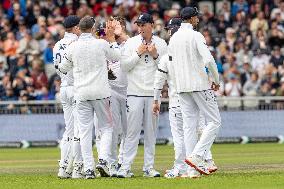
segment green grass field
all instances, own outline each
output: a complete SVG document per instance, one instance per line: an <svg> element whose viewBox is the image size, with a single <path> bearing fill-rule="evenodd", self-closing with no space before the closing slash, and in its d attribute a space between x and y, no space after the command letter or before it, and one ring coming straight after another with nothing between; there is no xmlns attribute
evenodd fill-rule
<svg viewBox="0 0 284 189"><path fill-rule="evenodd" d="M152 189L161 188L182 188L199 189L203 188L214 189L240 189L247 188L251 189L274 188L284 189L284 145L278 144L252 144L242 145L238 144L228 145L214 145L213 150L215 161L219 168L219 171L209 176L204 176L198 179L188 179L142 178L143 148L139 146L139 153L132 168L135 174L135 178L124 179L110 178L99 178L92 180L73 180L69 179L61 180L56 177L57 171L57 161L59 158L59 148L54 148L11 149L0 149L0 188L27 189L35 188L39 189L52 188L84 189L91 188L100 188L104 189L113 188L129 189L142 188ZM163 173L167 169L171 167L173 162L173 146L156 146L156 168Z"/></svg>

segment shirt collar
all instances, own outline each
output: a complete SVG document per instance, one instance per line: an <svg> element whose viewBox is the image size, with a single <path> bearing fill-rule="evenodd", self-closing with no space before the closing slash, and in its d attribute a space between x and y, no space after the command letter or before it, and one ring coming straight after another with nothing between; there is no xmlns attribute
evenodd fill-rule
<svg viewBox="0 0 284 189"><path fill-rule="evenodd" d="M81 33L81 36L80 34L79 39L92 38L93 38L93 35L90 33Z"/></svg>
<svg viewBox="0 0 284 189"><path fill-rule="evenodd" d="M65 32L64 37L65 38L78 39L78 36L76 34L72 33Z"/></svg>
<svg viewBox="0 0 284 189"><path fill-rule="evenodd" d="M154 40L154 36L153 33L150 41L150 43L151 45ZM139 34L141 40L144 44L145 41L141 34Z"/></svg>
<svg viewBox="0 0 284 189"><path fill-rule="evenodd" d="M185 28L192 29L193 31L193 27L192 24L188 23L181 23L181 28Z"/></svg>

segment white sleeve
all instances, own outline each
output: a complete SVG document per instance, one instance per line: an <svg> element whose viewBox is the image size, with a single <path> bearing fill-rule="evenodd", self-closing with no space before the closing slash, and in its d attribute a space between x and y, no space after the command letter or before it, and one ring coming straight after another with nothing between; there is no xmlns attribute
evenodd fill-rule
<svg viewBox="0 0 284 189"><path fill-rule="evenodd" d="M140 58L135 50L134 52L131 46L131 40L128 40L125 44L122 52L121 65L122 70L127 72L131 70L136 66L139 61Z"/></svg>
<svg viewBox="0 0 284 189"><path fill-rule="evenodd" d="M207 44L206 46L206 41L204 37L201 33L197 33L195 39L199 54L202 56L203 61L205 65L211 73L213 77L214 81L214 83L219 84L219 76L217 66L214 59L209 50Z"/></svg>
<svg viewBox="0 0 284 189"><path fill-rule="evenodd" d="M155 74L154 83L154 100L159 100L160 98L161 91L166 80L167 80L168 72L167 62L168 60L168 56L163 56L160 61L159 66L158 64L158 69Z"/></svg>
<svg viewBox="0 0 284 189"><path fill-rule="evenodd" d="M106 56L107 60L114 61L119 61L121 58L121 52L119 47L117 43L116 42L110 43L106 42L108 41L103 41L106 54Z"/></svg>
<svg viewBox="0 0 284 189"><path fill-rule="evenodd" d="M58 70L63 73L65 74L73 68L72 54L73 48L75 43L72 44L66 49L66 53L64 57L63 56L64 60L58 65Z"/></svg>

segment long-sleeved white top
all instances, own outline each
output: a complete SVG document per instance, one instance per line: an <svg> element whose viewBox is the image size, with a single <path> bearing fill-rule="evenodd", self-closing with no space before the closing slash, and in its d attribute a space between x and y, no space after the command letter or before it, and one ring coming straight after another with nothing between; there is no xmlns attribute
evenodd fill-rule
<svg viewBox="0 0 284 189"><path fill-rule="evenodd" d="M179 100L175 85L176 85L175 82L174 70L173 70L171 62L170 62L167 54L166 54L161 57L158 67L158 70L156 71L154 83L154 100L159 100L160 94L166 80L169 86L168 92L169 96L169 107L171 108L180 106L179 101Z"/></svg>
<svg viewBox="0 0 284 189"><path fill-rule="evenodd" d="M117 43L112 43L110 44L106 41L102 39L97 39L93 37L90 33L82 33L77 41L73 42L69 47L66 56L66 61L59 65L59 70L62 72L67 72L73 68L74 80L74 98L79 101L94 100L106 98L111 96L110 87L108 81L107 60L115 61L119 61L121 57L121 54Z"/></svg>
<svg viewBox="0 0 284 189"><path fill-rule="evenodd" d="M204 36L200 32L194 31L192 25L188 23L182 23L178 31L171 37L168 48L169 60L173 65L175 71L176 87L178 93L200 91L210 89L210 86L208 80L208 76L204 67L208 67L209 72L211 72L213 78L213 82L219 85L219 76L216 63L207 46Z"/></svg>
<svg viewBox="0 0 284 189"><path fill-rule="evenodd" d="M131 38L126 41L122 55L121 62L122 69L127 72L128 84L127 95L134 96L153 96L154 75L158 67L158 64L161 56L165 54L167 50L167 46L166 42L162 39L156 36L152 36L151 44L155 44L159 56L155 61L149 53L143 53L140 58L136 52L138 48L143 42L143 39L141 35L136 36Z"/></svg>
<svg viewBox="0 0 284 189"><path fill-rule="evenodd" d="M53 49L53 61L56 71L56 73L60 76L61 80L61 86L72 86L74 85L73 70L71 70L65 74L64 74L58 70L58 65L65 61L66 61L65 56L67 49L70 44L78 39L78 37L76 34L70 33L65 32L64 37L56 43Z"/></svg>
<svg viewBox="0 0 284 189"><path fill-rule="evenodd" d="M112 70L114 74L117 78L114 80L109 80L109 82L111 89L119 93L120 94L125 96L127 92L127 88L128 82L127 77L127 73L125 72L121 69L121 65L120 61L108 61L108 68ZM124 48L125 42L124 42L119 45L119 47L121 52L123 52Z"/></svg>

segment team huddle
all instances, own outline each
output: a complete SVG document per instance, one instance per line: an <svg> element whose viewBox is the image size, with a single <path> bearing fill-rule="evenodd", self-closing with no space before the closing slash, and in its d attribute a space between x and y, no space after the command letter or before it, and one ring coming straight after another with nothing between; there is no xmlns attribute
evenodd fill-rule
<svg viewBox="0 0 284 189"><path fill-rule="evenodd" d="M92 179L98 176L125 178L135 176L130 170L137 153L141 130L144 130L144 159L143 172L145 177L160 177L160 173L154 169L156 135L160 106L161 90L166 80L169 86L169 118L174 145L175 159L172 169L166 170L165 177L170 178L182 177L195 178L215 172L217 168L214 163L210 149L221 125L221 119L214 93L219 87L219 77L216 65L202 34L194 30L198 23L198 9L186 6L180 13L180 18L173 18L168 22L166 29L171 37L168 45L164 40L152 34L154 20L149 13L142 13L134 23L138 25L139 35L130 38L126 32L126 24L123 17L113 17L104 23L97 24L93 17L86 16L81 19L74 15L66 17L63 23L66 32L63 39L57 42L53 51L55 69L61 78L60 96L63 108L66 127L61 143L61 158L59 162L58 178L81 178ZM92 149L93 135L93 128L95 128L95 134L98 159L96 166ZM96 168L99 174L94 173Z"/></svg>

